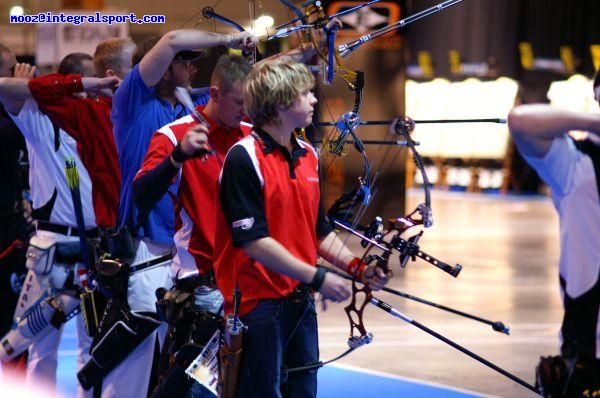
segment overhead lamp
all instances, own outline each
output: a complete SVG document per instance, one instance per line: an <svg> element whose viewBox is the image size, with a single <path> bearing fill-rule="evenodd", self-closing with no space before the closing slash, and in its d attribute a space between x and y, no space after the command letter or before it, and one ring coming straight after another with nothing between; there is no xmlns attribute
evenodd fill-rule
<svg viewBox="0 0 600 398"><path fill-rule="evenodd" d="M268 29L274 25L274 18L269 15L262 15L255 20L253 26L249 29L247 29L257 35L261 35L265 33Z"/></svg>
<svg viewBox="0 0 600 398"><path fill-rule="evenodd" d="M263 15L261 16L255 20L255 29L265 29L273 26L274 24L274 18L269 15Z"/></svg>
<svg viewBox="0 0 600 398"><path fill-rule="evenodd" d="M24 8L21 6L12 6L9 12L10 16L20 16L24 15Z"/></svg>

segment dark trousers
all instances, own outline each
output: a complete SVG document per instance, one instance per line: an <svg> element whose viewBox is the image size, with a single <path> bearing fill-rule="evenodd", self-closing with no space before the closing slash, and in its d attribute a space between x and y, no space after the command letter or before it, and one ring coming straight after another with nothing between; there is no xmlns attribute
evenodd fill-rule
<svg viewBox="0 0 600 398"><path fill-rule="evenodd" d="M598 319L600 307L600 277L594 286L584 294L576 298L569 297L566 291L566 281L561 277L560 282L563 293L563 302L565 311L561 328L561 332L563 340L561 351L562 355L566 357L573 357L578 354L580 358L596 358L598 332Z"/></svg>
<svg viewBox="0 0 600 398"><path fill-rule="evenodd" d="M300 298L285 298L277 300L263 300L248 314L241 319L249 327L243 339L243 353L236 398L250 397L273 398L285 397L290 398L307 398L316 397L317 389L317 369L299 371L290 373L282 372L283 369L304 366L318 361L319 356L316 311L313 297L307 294Z"/></svg>

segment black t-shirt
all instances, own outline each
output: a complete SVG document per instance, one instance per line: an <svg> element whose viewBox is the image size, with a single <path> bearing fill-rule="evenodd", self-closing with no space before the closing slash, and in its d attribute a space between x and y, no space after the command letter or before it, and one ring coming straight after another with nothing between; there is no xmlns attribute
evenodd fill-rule
<svg viewBox="0 0 600 398"><path fill-rule="evenodd" d="M15 203L20 199L22 192L26 185L25 173L21 170L19 159L26 155L26 147L23 135L2 106L0 106L0 218L4 218L13 215L15 211Z"/></svg>
<svg viewBox="0 0 600 398"><path fill-rule="evenodd" d="M591 159L594 167L599 197L600 197L600 146L595 142L588 138L584 140L575 140L575 145L578 150L583 153L588 155Z"/></svg>

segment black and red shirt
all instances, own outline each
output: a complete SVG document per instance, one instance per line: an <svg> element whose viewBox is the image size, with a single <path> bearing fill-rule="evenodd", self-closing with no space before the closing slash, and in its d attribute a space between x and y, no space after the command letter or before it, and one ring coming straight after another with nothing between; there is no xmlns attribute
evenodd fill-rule
<svg viewBox="0 0 600 398"><path fill-rule="evenodd" d="M204 106L199 106L195 109L210 123L208 135L210 144L216 154L205 157L195 157L185 161L178 176L179 182L175 199L175 234L174 239L177 252L172 265L173 272L181 278L199 272L203 274L212 269L215 226L215 215L219 210L217 193L218 189L218 178L227 150L251 130L243 122L239 128L225 128L203 113ZM166 161L170 165L168 159L176 144L181 141L190 128L195 126L199 123L191 114L159 129L153 136L141 167L135 177L136 182L148 176L150 171Z"/></svg>
<svg viewBox="0 0 600 398"><path fill-rule="evenodd" d="M253 133L232 147L225 160L222 173L219 197L223 212L222 226L218 220L215 245L215 271L218 285L226 300L226 313L232 309L232 293L236 283L243 296L239 312L241 316L252 310L260 300L282 298L292 293L300 281L266 268L259 262L247 256L242 247L246 243L265 237L271 237L280 243L296 257L309 264L316 264L318 240L332 231L321 205L318 165L318 158L314 149L304 141L292 137L292 152L281 146L264 131L256 128Z"/></svg>

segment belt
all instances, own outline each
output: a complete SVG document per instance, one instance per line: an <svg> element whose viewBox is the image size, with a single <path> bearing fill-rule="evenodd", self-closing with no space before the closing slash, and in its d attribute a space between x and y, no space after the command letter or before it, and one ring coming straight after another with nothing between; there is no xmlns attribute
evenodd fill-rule
<svg viewBox="0 0 600 398"><path fill-rule="evenodd" d="M71 255L64 255L57 252L55 254L54 261L57 263L68 264L72 265L78 262L83 262L83 258L81 253L79 252L75 254Z"/></svg>
<svg viewBox="0 0 600 398"><path fill-rule="evenodd" d="M290 302L295 303L301 302L305 300L307 296L311 293L311 289L310 285L302 283L301 282L294 290L294 291L287 296L286 297Z"/></svg>
<svg viewBox="0 0 600 398"><path fill-rule="evenodd" d="M170 252L159 257L154 258L145 262L133 265L129 267L129 273L132 274L141 271L150 267L172 259L172 255Z"/></svg>
<svg viewBox="0 0 600 398"><path fill-rule="evenodd" d="M41 230L56 233L67 236L78 236L78 227L72 227L53 223L41 220L36 221L37 226L37 230ZM86 238L99 238L99 231L97 227L86 229Z"/></svg>
<svg viewBox="0 0 600 398"><path fill-rule="evenodd" d="M208 285L212 286L216 285L216 280L214 275L214 271L212 269L205 273L197 276L181 279L177 279L175 282L176 288L185 292L193 292L195 288Z"/></svg>

